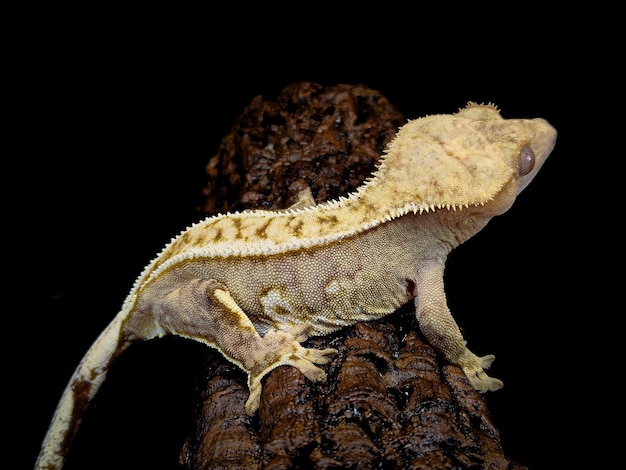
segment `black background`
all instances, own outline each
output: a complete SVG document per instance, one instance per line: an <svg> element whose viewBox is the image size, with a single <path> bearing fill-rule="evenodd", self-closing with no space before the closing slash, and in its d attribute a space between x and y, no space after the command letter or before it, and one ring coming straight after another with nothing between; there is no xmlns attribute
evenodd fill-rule
<svg viewBox="0 0 626 470"><path fill-rule="evenodd" d="M25 15L15 36L15 82L8 91L17 104L8 128L17 145L7 154L13 168L5 174L6 185L18 184L5 201L19 217L6 236L9 259L16 259L5 294L16 301L8 310L18 323L10 331L19 342L5 359L12 373L10 415L18 417L11 426L20 449L16 467L31 467L63 388L83 354L120 307L135 278L170 238L200 218L196 210L205 181L204 167L235 118L257 94L271 99L290 81L363 84L382 92L407 118L458 111L468 100L498 104L505 118L544 117L560 131L555 150L539 174L508 213L492 221L485 230L450 255L445 276L450 307L475 353L497 355L490 374L503 380L505 388L485 396L508 457L532 468L551 468L552 462L579 462L598 453L589 444L588 435L603 432L584 423L599 397L579 392L592 380L580 371L586 354L577 350L584 339L580 257L571 257L571 245L589 222L577 216L591 197L581 193L572 204L572 185L590 177L582 163L588 156L580 123L583 103L592 108L603 90L604 76L588 72L603 62L584 30L535 10L504 15L475 11L404 12L389 6L338 12L334 6L308 5L301 11L266 12L262 7L200 12L140 11L64 12L58 10ZM177 339L165 339L130 350L103 389L95 413L85 425L84 445L93 447L94 469L101 459L131 463L138 468L173 468L193 410L189 408L203 347Z"/></svg>

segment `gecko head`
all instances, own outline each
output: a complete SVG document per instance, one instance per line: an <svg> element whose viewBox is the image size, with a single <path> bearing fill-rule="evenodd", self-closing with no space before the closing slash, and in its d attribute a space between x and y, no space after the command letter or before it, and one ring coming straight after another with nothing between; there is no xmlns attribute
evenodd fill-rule
<svg viewBox="0 0 626 470"><path fill-rule="evenodd" d="M557 132L545 119L504 119L495 105L470 103L455 114L433 115L410 121L401 128L389 146L385 159L389 160L385 166L393 169L386 176L395 181L404 180L404 185L411 185L412 202L420 211L445 207L458 208L470 207L483 208L485 215L493 216L505 212L513 203L516 197L533 179L553 149L556 139Z"/></svg>
<svg viewBox="0 0 626 470"><path fill-rule="evenodd" d="M488 157L496 161L500 159L503 169L508 167L510 176L509 183L513 183L516 196L533 180L552 151L556 142L557 132L546 120L541 118L527 119L503 119L497 107L491 104L477 104L470 101L467 106L459 111L455 116L472 121L472 126L484 136L491 151Z"/></svg>

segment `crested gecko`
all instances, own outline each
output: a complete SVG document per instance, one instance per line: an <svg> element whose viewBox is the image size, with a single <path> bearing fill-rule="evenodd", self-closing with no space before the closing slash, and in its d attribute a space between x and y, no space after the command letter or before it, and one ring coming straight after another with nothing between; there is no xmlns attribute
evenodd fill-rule
<svg viewBox="0 0 626 470"><path fill-rule="evenodd" d="M334 349L311 349L300 345L310 336L327 334L357 322L382 318L412 299L420 329L428 341L445 360L460 367L473 387L482 392L502 388L502 382L485 374L495 357L472 354L448 308L443 280L445 260L450 251L480 231L493 217L505 213L537 173L555 145L557 132L545 119L504 119L495 105L470 102L454 114L431 115L406 122L390 142L374 173L354 193L316 205L308 193L289 209L277 211L249 210L210 216L179 233L143 270L113 320L94 342L74 371L55 411L35 465L37 470L62 468L82 416L102 384L113 361L134 342L176 334L211 346L247 373L249 390L245 411L252 416L259 407L263 377L278 366L291 365L314 383L327 380L322 367L338 352Z"/></svg>

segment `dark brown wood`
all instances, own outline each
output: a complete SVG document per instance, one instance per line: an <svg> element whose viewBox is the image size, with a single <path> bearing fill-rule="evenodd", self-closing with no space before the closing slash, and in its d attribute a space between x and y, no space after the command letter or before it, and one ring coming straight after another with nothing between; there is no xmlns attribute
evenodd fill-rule
<svg viewBox="0 0 626 470"><path fill-rule="evenodd" d="M298 193L308 184L318 202L336 198L357 188L374 170L377 162L386 145L405 121L401 113L378 92L364 86L341 85L326 87L312 83L294 83L284 88L275 100L266 100L261 95L253 99L233 125L229 133L224 137L216 154L207 164L207 172L210 177L204 190L204 202L201 211L206 214L251 208L282 209L296 202Z"/></svg>
<svg viewBox="0 0 626 470"><path fill-rule="evenodd" d="M356 325L325 337L309 339L306 347L337 348L340 354L330 365L323 366L328 373L327 383L313 384L292 367L280 367L265 377L259 413L248 418L243 407L248 395L245 373L212 351L206 359L206 375L198 394L196 430L187 440L179 460L189 469L225 468L266 469L301 468L327 469L346 468L442 469L463 468L490 469L524 469L504 455L498 431L494 426L482 396L471 387L460 369L445 362L422 337L410 304L384 319ZM207 214L255 207L268 209L285 208L296 201L298 192L309 185L317 203L351 192L371 174L380 155L405 118L378 92L364 86L341 85L327 86L305 82L289 84L273 102L257 96L238 118L207 167L210 178L205 191L202 211Z"/></svg>

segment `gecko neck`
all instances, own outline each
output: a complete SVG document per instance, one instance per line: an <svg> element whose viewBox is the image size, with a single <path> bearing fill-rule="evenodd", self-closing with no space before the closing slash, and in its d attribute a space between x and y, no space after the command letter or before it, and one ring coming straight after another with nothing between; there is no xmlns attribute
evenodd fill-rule
<svg viewBox="0 0 626 470"><path fill-rule="evenodd" d="M492 200L481 203L477 203L449 205L439 205L428 203L429 195L416 192L414 186L409 183L414 177L410 170L399 165L387 165L383 162L376 173L353 193L337 202L321 204L318 208L322 214L327 210L334 213L338 221L345 221L355 230L364 231L406 216L412 218L416 230L428 230L429 225L447 233L440 233L438 237L450 239L450 246L457 246L470 238L485 227L491 218L502 213L511 205L507 202L505 208L501 207L503 199L508 201L509 197L504 198L497 196ZM507 192L507 186L500 192Z"/></svg>

